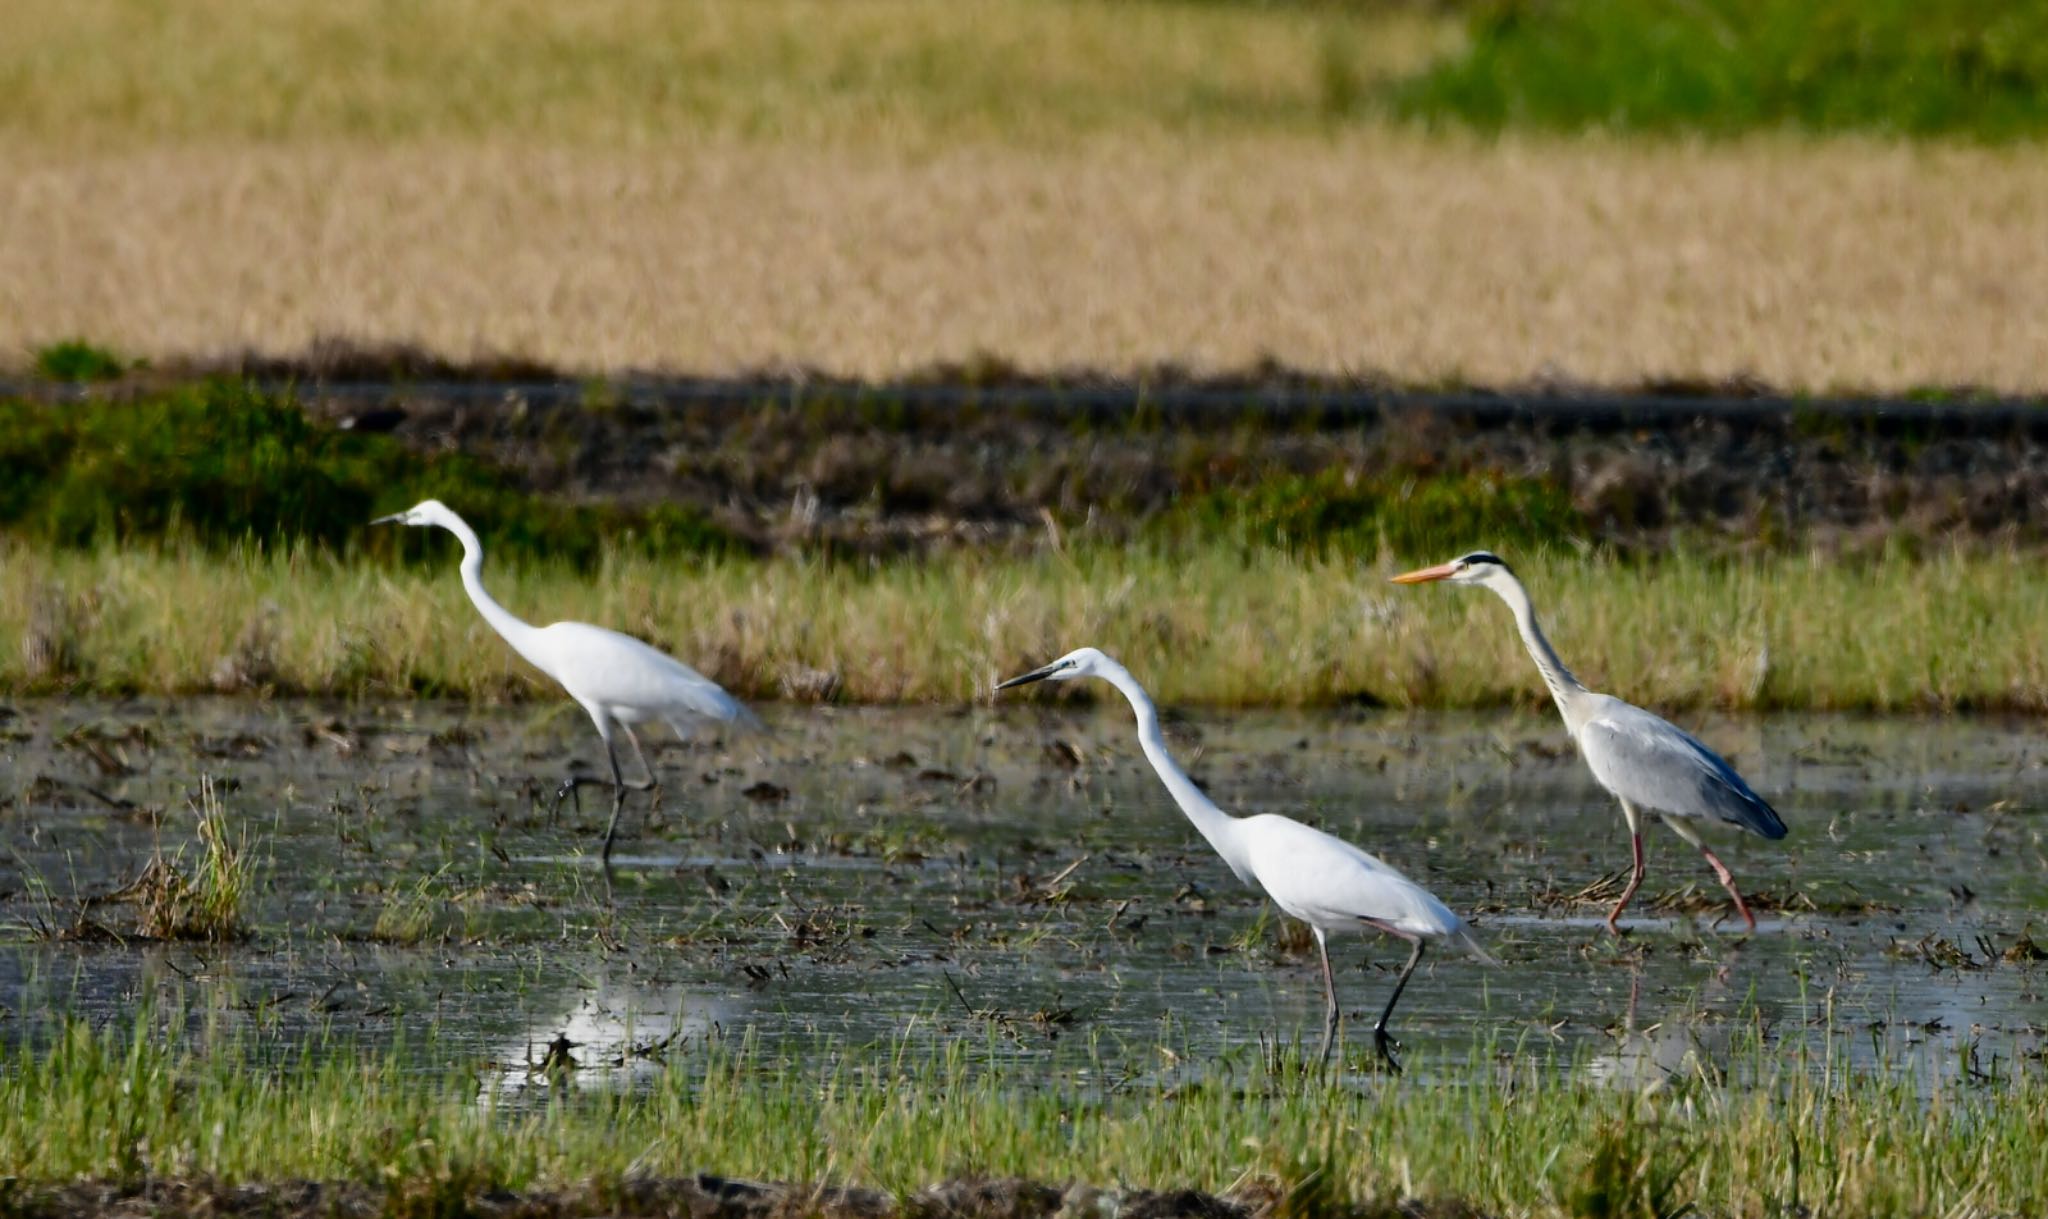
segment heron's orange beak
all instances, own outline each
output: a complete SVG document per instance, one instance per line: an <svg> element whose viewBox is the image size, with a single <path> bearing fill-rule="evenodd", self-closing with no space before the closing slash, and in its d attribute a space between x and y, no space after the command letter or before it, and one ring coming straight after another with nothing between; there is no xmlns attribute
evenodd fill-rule
<svg viewBox="0 0 2048 1219"><path fill-rule="evenodd" d="M1416 584L1441 580L1449 577L1457 571L1456 563L1445 563L1436 566L1415 570L1392 577L1392 582L1399 584Z"/></svg>

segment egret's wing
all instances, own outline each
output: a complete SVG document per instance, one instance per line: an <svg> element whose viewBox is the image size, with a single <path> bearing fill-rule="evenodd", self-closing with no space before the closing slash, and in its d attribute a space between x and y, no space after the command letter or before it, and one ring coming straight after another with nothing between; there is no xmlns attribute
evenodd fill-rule
<svg viewBox="0 0 2048 1219"><path fill-rule="evenodd" d="M1583 725L1578 738L1581 751L1595 777L1614 793L1641 807L1689 817L1715 817L1773 839L1783 838L1788 830L1775 812L1726 761L1694 737L1656 715L1611 698L1604 707Z"/></svg>
<svg viewBox="0 0 2048 1219"><path fill-rule="evenodd" d="M1328 925L1360 920L1383 922L1424 935L1453 935L1463 928L1463 921L1432 894L1377 857L1330 834L1285 817L1268 814L1242 821L1257 881L1282 908L1313 923Z"/></svg>
<svg viewBox="0 0 2048 1219"><path fill-rule="evenodd" d="M631 636L589 624L563 621L545 629L546 646L560 666L550 670L574 696L591 698L606 705L633 707L648 715L669 718L691 715L723 723L754 727L760 723L748 708L723 688L684 663Z"/></svg>

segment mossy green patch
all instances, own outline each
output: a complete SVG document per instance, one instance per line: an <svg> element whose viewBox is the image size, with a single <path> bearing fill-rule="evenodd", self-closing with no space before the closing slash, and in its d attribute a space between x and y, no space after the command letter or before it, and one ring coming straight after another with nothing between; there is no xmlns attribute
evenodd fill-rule
<svg viewBox="0 0 2048 1219"><path fill-rule="evenodd" d="M521 491L504 472L465 454L420 454L390 436L351 433L310 420L294 401L233 382L217 380L126 403L96 400L63 406L19 400L0 404L0 530L57 548L189 540L214 549L251 542L264 546L308 545L343 551L429 553L418 536L365 528L373 517L437 495L490 522L493 551L589 567L608 549L653 555L696 555L734 551L738 541L688 505L660 505L639 509L565 503Z"/></svg>
<svg viewBox="0 0 2048 1219"><path fill-rule="evenodd" d="M1248 487L1221 487L1191 497L1160 520L1160 535L1173 544L1228 539L1246 547L1274 548L1311 556L1358 557L1386 551L1405 555L1434 554L1485 545L1527 549L1556 544L1560 539L1586 536L1589 525L1565 490L1550 481L1487 471L1431 476L1397 472L1366 475L1336 468L1311 475L1282 477Z"/></svg>
<svg viewBox="0 0 2048 1219"><path fill-rule="evenodd" d="M131 366L129 362L110 350L82 340L73 339L48 344L35 351L33 366L37 376L54 381L75 382L106 380L121 376Z"/></svg>

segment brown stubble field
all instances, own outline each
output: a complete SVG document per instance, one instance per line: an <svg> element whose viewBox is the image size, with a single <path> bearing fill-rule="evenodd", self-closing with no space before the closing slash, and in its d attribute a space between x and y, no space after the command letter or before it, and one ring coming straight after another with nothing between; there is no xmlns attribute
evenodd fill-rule
<svg viewBox="0 0 2048 1219"><path fill-rule="evenodd" d="M994 356L1036 370L1081 367L1125 371L1163 362L1223 370L1260 360L1423 383L1752 377L1790 389L1895 391L1931 385L2039 391L2048 324L2048 162L2020 151L1766 140L1712 145L1464 140L1379 128L1328 138L1088 138L1062 150L984 143L914 151L719 140L641 150L575 150L512 142L373 146L194 145L81 154L17 150L0 185L0 351L81 335L145 358L299 349L319 337L419 343L448 356L521 355L579 371L644 368L711 373L796 365L880 378L943 362Z"/></svg>
<svg viewBox="0 0 2048 1219"><path fill-rule="evenodd" d="M362 4L19 0L0 58L0 368L53 340L80 336L155 361L249 349L288 354L319 338L421 344L446 357L521 356L588 373L634 368L713 374L798 365L872 378L987 356L1031 369L1239 368L1259 360L1414 383L1753 377L1788 389L1893 391L1936 385L2037 392L2048 324L2048 162L2032 149L1767 136L1728 142L1515 136L1492 142L1391 119L1384 89L1461 46L1465 24L1456 4L1188 4L1173 0L675 0L362 0Z"/></svg>

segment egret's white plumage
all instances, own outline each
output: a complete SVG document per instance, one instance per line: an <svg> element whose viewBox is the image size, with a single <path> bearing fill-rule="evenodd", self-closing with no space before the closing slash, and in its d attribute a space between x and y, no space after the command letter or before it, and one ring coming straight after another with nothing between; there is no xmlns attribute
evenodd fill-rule
<svg viewBox="0 0 2048 1219"><path fill-rule="evenodd" d="M752 712L721 687L683 663L631 636L586 623L564 621L537 628L513 615L491 597L481 582L483 555L479 538L461 517L438 500L429 499L408 510L371 522L440 527L456 535L464 550L460 573L466 592L486 621L520 656L556 680L590 715L605 746L616 798L603 845L603 859L609 860L624 792L654 787L655 777L629 725L659 720L683 737L694 719L758 728ZM613 725L623 729L646 777L637 783L622 777L614 750ZM587 779L571 778L557 797L568 795Z"/></svg>
<svg viewBox="0 0 2048 1219"><path fill-rule="evenodd" d="M1284 912L1310 925L1316 939L1326 987L1326 1016L1322 1054L1326 1060L1340 1018L1325 939L1329 933L1373 928L1409 942L1411 954L1374 1029L1376 1047L1396 1069L1385 1025L1429 939L1451 939L1488 964L1493 961L1473 938L1466 923L1436 897L1375 856L1325 832L1281 815L1263 814L1239 819L1223 811L1191 779L1167 751L1155 703L1121 664L1095 648L1082 648L1041 668L1000 683L999 690L1038 681L1101 677L1123 692L1134 710L1142 749L1179 807L1240 880L1261 887Z"/></svg>
<svg viewBox="0 0 2048 1219"><path fill-rule="evenodd" d="M1486 586L1507 602L1525 644L1591 774L1620 802L1630 829L1633 861L1630 881L1606 920L1610 931L1639 886L1644 874L1639 813L1656 811L1676 833L1702 852L1752 931L1756 923L1735 884L1731 873L1686 821L1711 818L1734 824L1770 839L1783 838L1788 831L1776 813L1726 761L1692 735L1648 711L1611 696L1588 691L1561 662L1536 621L1527 591L1504 561L1489 552L1477 551L1440 565L1395 576L1395 582L1407 584L1439 581Z"/></svg>

